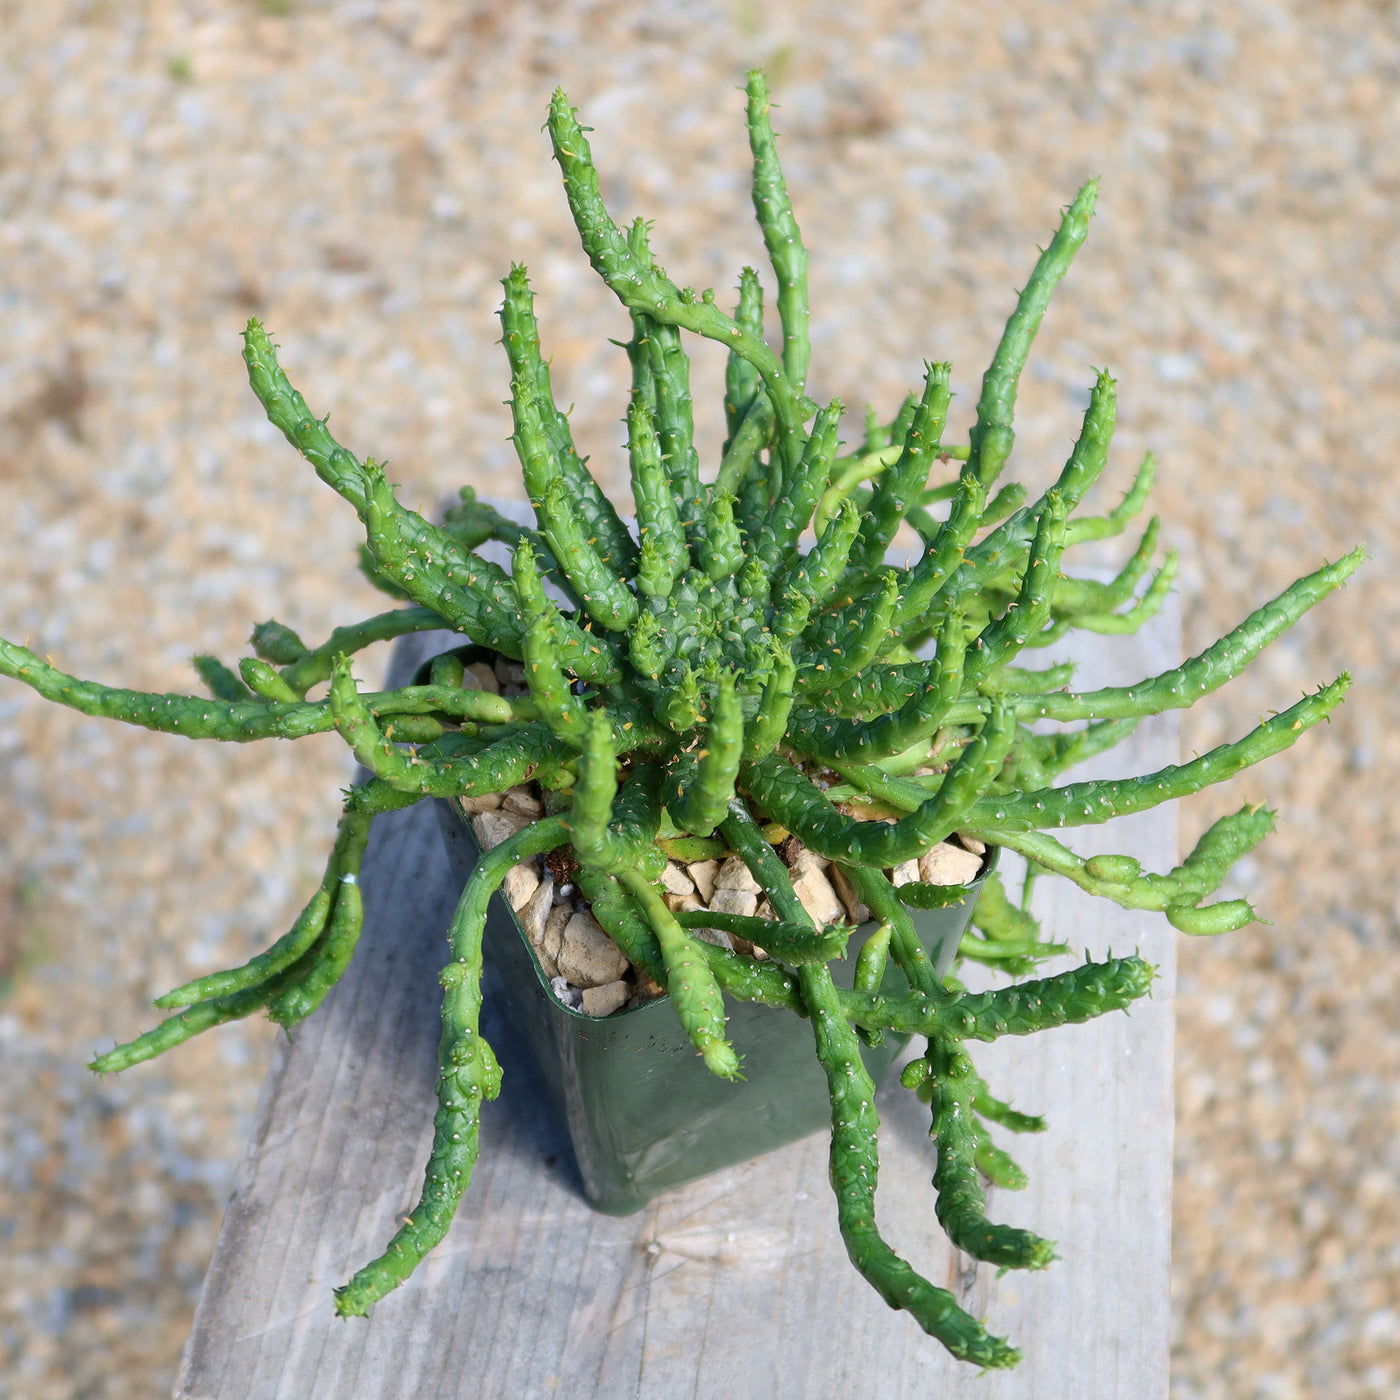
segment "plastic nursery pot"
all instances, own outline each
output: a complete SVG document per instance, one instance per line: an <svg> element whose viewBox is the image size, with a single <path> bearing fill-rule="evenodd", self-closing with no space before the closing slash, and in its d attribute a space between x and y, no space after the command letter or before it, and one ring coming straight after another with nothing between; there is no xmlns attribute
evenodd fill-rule
<svg viewBox="0 0 1400 1400"><path fill-rule="evenodd" d="M742 1060L744 1079L733 1084L710 1074L680 1027L668 996L598 1019L560 1004L509 904L499 894L491 899L484 936L486 986L534 1054L549 1094L567 1125L588 1202L610 1215L635 1212L660 1193L827 1128L830 1112L826 1080L815 1056L809 1028L787 1012L726 997L727 1033ZM996 854L959 904L911 912L915 925L940 971L949 967ZM480 855L473 832L456 803L442 798L436 805L450 860L463 885ZM883 1045L861 1051L876 1085L886 1077L906 1039L887 1034ZM831 965L837 985L851 987L857 952L877 926L870 921L853 934L846 959ZM903 976L891 961L881 989L895 994L908 988Z"/></svg>

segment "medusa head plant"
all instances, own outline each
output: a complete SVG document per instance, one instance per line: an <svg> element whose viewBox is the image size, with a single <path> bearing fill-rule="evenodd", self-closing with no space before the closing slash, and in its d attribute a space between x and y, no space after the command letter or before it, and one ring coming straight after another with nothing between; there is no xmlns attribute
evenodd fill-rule
<svg viewBox="0 0 1400 1400"><path fill-rule="evenodd" d="M968 442L945 441L951 370L935 362L889 424L869 412L858 450L842 453L842 404L810 401L806 256L778 162L761 74L747 88L755 209L774 274L781 347L765 342L761 278L745 268L734 314L669 278L651 255L645 223L619 228L604 206L585 133L561 90L547 125L584 252L632 316L627 442L636 525L631 529L584 465L553 396L523 267L509 271L501 311L518 457L538 526L521 529L466 492L441 525L400 505L381 465L338 444L285 377L264 327L248 323L244 354L252 388L273 422L365 523L369 575L409 604L337 631L315 648L277 621L256 626L238 675L208 656L195 662L213 697L144 694L74 679L24 647L0 641L0 671L77 710L183 736L236 742L338 731L370 776L349 789L323 881L288 932L244 966L202 977L159 998L170 1018L93 1062L99 1072L126 1069L222 1022L264 1010L286 1028L313 1012L351 960L361 926L360 864L373 818L430 797L479 798L533 780L545 794L544 814L480 858L452 920L443 987L439 1106L421 1201L384 1251L335 1293L339 1312L358 1316L404 1280L445 1233L474 1169L481 1105L501 1088L500 1068L478 1029L487 901L516 862L567 846L596 917L631 962L663 987L708 1070L732 1080L744 1070L725 1033L725 996L807 1019L831 1096L831 1182L850 1259L882 1296L962 1359L997 1368L1019 1356L894 1253L875 1228L877 1108L859 1046L885 1032L920 1036L927 1047L901 1077L931 1105L937 1217L959 1249L1003 1267L1040 1269L1054 1258L1050 1241L988 1220L980 1174L1014 1186L1019 1172L986 1129L1041 1126L995 1097L971 1064L965 1045L1121 1010L1149 990L1154 969L1132 955L1033 978L1038 960L1061 951L993 875L961 952L1010 974L1008 985L974 995L936 972L908 909L947 901L948 891L890 875L954 833L1021 853L1031 874L1051 872L1127 908L1159 911L1187 934L1224 933L1255 917L1244 900L1204 901L1273 824L1269 810L1249 805L1217 822L1175 870L1149 874L1128 856L1077 857L1049 831L1139 811L1200 790L1288 747L1343 699L1345 675L1232 741L1177 767L1106 781L1060 781L1071 764L1113 746L1145 716L1191 705L1221 685L1356 568L1360 551L1303 577L1185 665L1130 686L1075 692L1067 668L1026 664L1035 651L1072 630L1131 632L1158 609L1173 579L1170 557L1154 574L1155 519L1118 577L1106 583L1063 574L1067 549L1124 532L1150 488L1150 458L1118 507L1097 516L1079 510L1104 467L1115 418L1115 381L1099 373L1072 453L1043 495L997 481L1011 452L1017 382L1051 294L1086 235L1097 186L1081 189L1025 285L984 378ZM696 939L677 918L658 883L669 847L694 838L742 860L768 899L773 918L732 924L771 955L762 960ZM352 676L351 655L376 640L442 627L523 665L527 691L515 697L464 687L461 662L442 657L424 684L364 694ZM830 975L849 929L813 923L774 844L793 838L843 872L879 924L848 990ZM704 481L694 444L686 333L725 345L727 442L713 480ZM896 532L907 521L923 542L905 568L885 562ZM474 551L491 538L513 548L509 573ZM880 993L885 959L907 978L908 992Z"/></svg>

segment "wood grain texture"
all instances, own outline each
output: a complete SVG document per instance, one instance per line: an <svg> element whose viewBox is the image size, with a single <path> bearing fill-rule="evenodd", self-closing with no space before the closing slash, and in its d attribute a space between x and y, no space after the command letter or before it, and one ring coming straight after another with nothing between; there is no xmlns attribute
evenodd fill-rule
<svg viewBox="0 0 1400 1400"><path fill-rule="evenodd" d="M992 1192L992 1216L1055 1238L1061 1258L1045 1273L996 1276L952 1251L934 1220L927 1110L896 1084L882 1094L880 1221L894 1246L1025 1352L1019 1369L978 1377L879 1300L847 1264L826 1179L826 1139L812 1138L672 1193L626 1219L595 1215L577 1194L566 1140L544 1116L532 1067L489 1007L483 1027L505 1067L505 1090L483 1115L481 1164L447 1240L367 1321L335 1319L330 1291L379 1250L416 1197L430 1140L443 937L456 896L429 803L378 820L364 867L366 934L350 970L319 1012L282 1046L270 1071L174 1391L178 1400L456 1399L669 1400L956 1397L1153 1400L1167 1395L1174 936L1160 915L1127 913L1058 881L1041 881L1036 894L1048 930L1097 957L1138 947L1162 971L1151 998L1127 1015L971 1050L993 1088L1051 1119L1048 1133L1007 1142L1032 1179L1024 1193ZM1139 637L1080 644L1078 685L1123 683L1168 667L1179 657L1174 609ZM1159 811L1068 834L1077 851L1123 851L1160 870L1176 860L1175 814ZM1178 758L1175 716L1147 720L1129 741L1082 772L1147 772ZM439 646L441 633L401 643L394 669L398 677Z"/></svg>

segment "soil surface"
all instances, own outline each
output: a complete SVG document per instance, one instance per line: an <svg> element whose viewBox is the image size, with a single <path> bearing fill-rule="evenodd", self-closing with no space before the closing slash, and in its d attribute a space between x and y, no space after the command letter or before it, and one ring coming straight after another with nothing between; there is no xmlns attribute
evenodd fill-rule
<svg viewBox="0 0 1400 1400"><path fill-rule="evenodd" d="M556 82L583 108L613 208L654 218L653 247L679 282L727 290L763 250L749 215L741 93L747 66L769 70L790 184L812 256L815 396L892 411L929 358L952 360L961 432L1012 297L1080 182L1099 174L1104 190L1089 241L1045 322L1022 392L1013 473L1038 491L1062 462L1098 364L1120 376L1119 436L1101 500L1112 503L1148 447L1157 454L1164 545L1180 552L1187 648L1196 651L1293 578L1362 541L1374 560L1184 726L1186 751L1203 751L1346 668L1356 681L1349 703L1293 752L1184 808L1183 841L1247 797L1278 806L1281 826L1236 882L1273 922L1215 941L1181 940L1173 1370L1180 1399L1394 1396L1400 1383L1400 934L1397 930L1398 615L1400 271L1393 252L1400 188L1400 22L1392 5L1298 0L938 4L663 0L651 5L473 0L0 0L0 629L78 674L157 691L193 689L192 652L237 660L252 624L273 615L313 639L382 605L353 568L357 521L262 420L239 363L239 328L254 313L274 330L296 382L354 451L390 458L405 500L427 510L465 481L488 493L519 495L494 309L511 260L530 265L555 381L600 476L623 493L624 317L579 254L540 125ZM159 1396L170 1387L274 1034L265 1022L226 1026L157 1063L99 1082L84 1061L153 1021L150 997L190 976L244 958L283 930L318 878L351 760L336 736L241 748L191 743L79 718L0 681L0 1372L28 1400ZM720 359L700 356L694 376L705 460L716 461ZM357 669L372 684L384 663L369 653Z"/></svg>

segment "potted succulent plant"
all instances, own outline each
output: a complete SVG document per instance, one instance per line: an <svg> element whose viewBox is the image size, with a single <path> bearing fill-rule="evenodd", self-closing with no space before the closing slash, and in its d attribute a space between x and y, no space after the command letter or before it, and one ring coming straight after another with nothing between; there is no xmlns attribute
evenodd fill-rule
<svg viewBox="0 0 1400 1400"><path fill-rule="evenodd" d="M1075 692L1067 667L1027 665L1036 650L1074 628L1124 633L1150 618L1171 586L1172 559L1152 573L1155 520L1118 576L1107 583L1062 574L1068 548L1125 532L1151 486L1150 458L1119 506L1097 516L1078 513L1105 464L1115 416L1114 380L1098 375L1074 450L1043 494L997 482L1010 453L1017 381L1052 292L1085 238L1097 188L1080 190L1025 286L985 376L968 442L945 441L950 369L936 362L888 424L869 412L858 448L842 452L842 405L810 401L806 257L776 155L764 81L747 82L754 204L775 277L780 346L766 343L761 280L745 269L734 314L671 280L652 258L643 222L622 230L605 210L585 135L562 91L552 99L547 126L585 253L632 315L628 448L636 526L629 526L586 468L553 397L524 268L510 270L501 311L518 453L537 526L519 527L466 492L440 524L402 507L379 464L339 445L285 377L264 327L250 321L244 341L249 381L271 420L364 521L364 569L408 604L342 629L314 648L277 621L258 625L237 674L207 656L195 662L213 697L144 694L75 679L24 647L0 640L0 671L77 710L174 734L234 742L338 730L370 776L350 788L323 881L289 931L245 966L199 978L157 1000L171 1017L93 1062L100 1072L136 1065L219 1023L263 1010L286 1027L313 1013L352 957L361 921L359 866L373 818L433 796L512 819L488 823L450 929L451 957L443 972L440 1106L420 1204L384 1250L335 1294L341 1314L362 1314L403 1280L446 1232L476 1161L480 1106L502 1088L496 1057L479 1033L484 929L495 891L510 881L541 989L575 996L546 935L561 900L612 948L610 990L586 1008L593 1023L662 1008L710 1076L738 1095L746 1068L725 1016L750 1004L790 1029L804 1017L826 1092L837 1216L852 1262L883 1296L959 1357L988 1367L1012 1365L1019 1355L894 1253L875 1229L876 1090L862 1053L883 1037L918 1036L921 1052L900 1077L932 1107L937 1217L959 1249L1007 1268L1043 1268L1054 1256L1049 1240L988 1221L979 1175L1014 1186L1020 1173L987 1131L1040 1126L996 1098L974 1069L966 1045L1121 1010L1150 989L1154 969L1132 955L1033 977L1038 961L1060 953L983 857L1000 847L1127 908L1159 911L1188 934L1227 932L1255 917L1245 900L1204 901L1273 824L1270 811L1249 805L1217 822L1175 870L1150 874L1126 856L1077 857L1049 831L1113 818L1194 792L1288 747L1343 699L1345 676L1209 753L1149 775L1062 783L1074 762L1109 748L1145 716L1192 704L1226 681L1360 564L1360 550L1304 576L1184 665L1131 686ZM377 694L358 689L350 658L372 642L441 627L479 650L440 657L420 683ZM708 484L696 456L684 332L727 346L727 443ZM962 900L979 878L982 896L957 952L1009 974L1007 986L972 994L945 968L914 925L917 911ZM906 524L922 541L909 565L890 568L886 551ZM510 546L509 573L476 551L490 539ZM852 926L868 911L858 953L838 981ZM714 899L721 867L747 900Z"/></svg>

